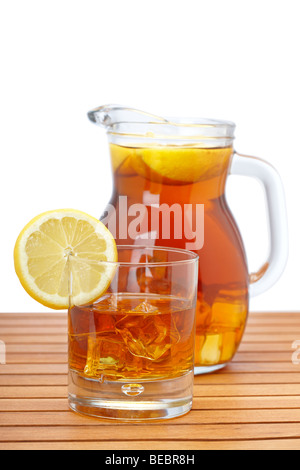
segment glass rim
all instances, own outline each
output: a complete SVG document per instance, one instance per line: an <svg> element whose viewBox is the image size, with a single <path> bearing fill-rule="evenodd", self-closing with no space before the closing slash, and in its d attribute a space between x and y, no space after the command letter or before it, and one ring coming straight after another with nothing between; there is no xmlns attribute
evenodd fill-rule
<svg viewBox="0 0 300 470"><path fill-rule="evenodd" d="M95 264L113 267L154 267L175 266L187 264L192 264L198 262L200 256L193 252L188 250L169 247L154 246L140 245L117 245L117 252L119 249L128 250L153 250L162 252L164 251L169 253L171 252L186 255L186 259L177 260L173 261L143 262L132 262L112 261L82 260L82 262L95 265Z"/></svg>

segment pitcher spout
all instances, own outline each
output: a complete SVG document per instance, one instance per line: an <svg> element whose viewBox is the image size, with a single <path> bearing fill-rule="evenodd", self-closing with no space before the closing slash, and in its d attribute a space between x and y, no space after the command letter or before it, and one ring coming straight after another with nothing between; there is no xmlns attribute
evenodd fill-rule
<svg viewBox="0 0 300 470"><path fill-rule="evenodd" d="M105 105L97 108L87 113L90 121L98 125L107 129L117 124L124 123L155 123L162 122L166 123L168 121L166 119L152 114L135 109L120 105Z"/></svg>

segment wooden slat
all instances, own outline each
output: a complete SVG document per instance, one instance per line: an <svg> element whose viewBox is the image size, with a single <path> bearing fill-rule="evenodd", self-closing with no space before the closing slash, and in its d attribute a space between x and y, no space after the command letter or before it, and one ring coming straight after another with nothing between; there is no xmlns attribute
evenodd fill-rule
<svg viewBox="0 0 300 470"><path fill-rule="evenodd" d="M37 386L50 385L48 386L64 385L66 386L68 382L68 378L66 374L58 375L29 375L31 374L23 375L17 375L0 375L0 386L21 386L19 385L26 386Z"/></svg>
<svg viewBox="0 0 300 470"><path fill-rule="evenodd" d="M12 375L36 374L40 375L55 374L67 374L67 365L63 364L46 364L48 365L40 364L10 364L8 365L0 365L0 375L9 375L14 374Z"/></svg>
<svg viewBox="0 0 300 470"><path fill-rule="evenodd" d="M274 362L275 363L267 362L269 363L259 362L253 363L243 362L238 363L232 363L225 369L224 369L223 373L226 373L234 371L236 373L244 373L246 372L251 373L262 372L260 373L267 372L265 373L275 372L282 373L293 372L297 373L297 370L299 373L299 366L295 365L291 362L278 363Z"/></svg>
<svg viewBox="0 0 300 470"><path fill-rule="evenodd" d="M13 353L67 353L68 347L66 341L63 343L54 344L44 343L32 344L28 343L24 344L25 343L7 344L6 346L6 350L8 354ZM235 357L241 357L241 353L251 353L276 352L288 354L292 354L292 345L290 342L270 343L249 343L243 342L240 346L239 351ZM259 357L261 358L264 356L260 353Z"/></svg>
<svg viewBox="0 0 300 470"><path fill-rule="evenodd" d="M263 409L282 409L291 408L296 409L300 407L300 395L295 396L276 396L272 397L266 396L245 396L237 397L239 396L229 397L194 397L194 409L202 410L206 409L210 410L221 409L243 409L241 410L252 409L256 410Z"/></svg>
<svg viewBox="0 0 300 470"><path fill-rule="evenodd" d="M291 344L296 340L300 339L300 335L299 333L295 334L294 332L288 333L282 333L278 332L277 334L254 334L248 333L246 332L244 336L243 341L246 343L271 343L286 342Z"/></svg>
<svg viewBox="0 0 300 470"><path fill-rule="evenodd" d="M67 313L57 316L42 314L33 315L21 314L16 315L12 314L8 315L3 315L0 311L0 326L14 326L17 322L19 326L27 326L33 325L40 326L47 325L52 326L67 325ZM283 315L275 317L270 317L266 318L265 315L255 316L249 316L247 323L247 327L256 326L254 327L265 326L271 326L280 325L284 324L284 326L293 325L299 327L299 319L297 315L293 314L293 316L285 316Z"/></svg>
<svg viewBox="0 0 300 470"><path fill-rule="evenodd" d="M0 330L0 335L4 337L7 335L12 335L16 337L20 336L29 335L36 335L43 336L45 335L49 337L51 335L60 335L67 334L67 329L66 324L62 326L53 327L49 326L18 326L2 326Z"/></svg>
<svg viewBox="0 0 300 470"><path fill-rule="evenodd" d="M35 353L39 354L44 353L67 353L68 349L67 343L66 342L62 344L6 344L6 352L9 358L11 353L21 354L26 353Z"/></svg>
<svg viewBox="0 0 300 470"><path fill-rule="evenodd" d="M18 319L31 318L31 319L38 318L36 319L45 318L51 319L56 318L67 318L67 310L55 311L51 311L47 309L43 312L0 312L0 318L16 318ZM288 319L299 319L299 311L279 311L277 312L273 311L267 312L269 311L251 311L248 317L248 321L254 320L263 320L267 322L278 319L284 322Z"/></svg>
<svg viewBox="0 0 300 470"><path fill-rule="evenodd" d="M292 396L300 394L300 384L271 384L255 385L251 384L243 385L231 384L221 385L195 385L194 392L195 397L232 397L245 396L249 397L254 396L283 396L288 395ZM67 396L67 387L63 386L12 386L8 387L0 387L0 398L8 398L13 395L16 398L27 398L50 397L62 398Z"/></svg>
<svg viewBox="0 0 300 470"><path fill-rule="evenodd" d="M236 374L232 373L221 373L217 374L209 374L194 378L196 385L207 384L269 384L300 384L300 374L286 373L263 373L259 374L251 373ZM23 385L67 385L68 379L66 374L56 375L55 374L49 375L43 375L39 374L33 375L29 374L21 375L11 374L13 375L0 375L0 386Z"/></svg>
<svg viewBox="0 0 300 470"><path fill-rule="evenodd" d="M46 317L50 318L66 316L66 311L64 310L55 311L55 310L51 311L47 309L43 313L42 311L38 312L0 312L0 317L7 318L14 317L21 318L28 317L32 318ZM273 318L283 318L281 317L288 318L299 317L299 311L251 311L248 317L249 319L254 318L260 318L265 317L267 320Z"/></svg>
<svg viewBox="0 0 300 470"><path fill-rule="evenodd" d="M60 399L50 398L24 399L20 400L15 398L10 398L8 399L0 399L0 412L4 412L8 411L13 412L20 411L24 412L35 411L55 411L53 412L61 411L65 411L69 410L67 398Z"/></svg>
<svg viewBox="0 0 300 470"><path fill-rule="evenodd" d="M255 410L266 409L296 409L300 408L300 396L283 396L267 397L222 397L221 399L218 397L194 397L193 410L244 410L251 409ZM0 399L0 411L55 411L68 411L68 402L66 398L23 398L22 400L14 398L10 398L8 399Z"/></svg>
<svg viewBox="0 0 300 470"><path fill-rule="evenodd" d="M270 352L264 351L264 352L261 351L257 352L238 352L233 359L233 362L251 362L249 363L258 362L289 362L291 359L292 351L286 352L276 352L272 351Z"/></svg>
<svg viewBox="0 0 300 470"><path fill-rule="evenodd" d="M12 319L23 320L28 318L31 319L39 319L43 318L52 319L58 318L61 319L66 319L67 315L67 311L51 311L50 314L48 309L47 312L32 312L28 313L16 312L10 312L8 313L4 312L0 312L0 318L5 319Z"/></svg>
<svg viewBox="0 0 300 470"><path fill-rule="evenodd" d="M67 325L66 323L59 325L25 325L27 324L20 325L17 323L14 325L5 325L0 326L0 332L1 336L4 335L15 335L15 336L31 334L43 335L58 334L62 334L67 333ZM279 325L270 325L248 326L245 331L246 335L250 335L257 334L258 336L268 334L268 335L273 334L279 335L284 334L291 334L296 336L300 334L300 325Z"/></svg>
<svg viewBox="0 0 300 470"><path fill-rule="evenodd" d="M202 384L233 384L231 385L240 384L284 384L293 383L300 384L300 374L290 373L238 373L240 374L234 373L219 373L203 375L195 378L195 384L201 385Z"/></svg>
<svg viewBox="0 0 300 470"><path fill-rule="evenodd" d="M266 410L194 410L190 414L179 418L174 421L173 425L188 424L221 424L236 423L241 424L246 422L249 423L300 423L300 409ZM44 412L40 411L35 411L26 413L20 412L3 412L1 415L1 426L71 426L69 425L78 426L86 425L95 426L109 426L112 424L107 420L98 420L76 415L67 411ZM126 425L121 423L118 425Z"/></svg>
<svg viewBox="0 0 300 470"><path fill-rule="evenodd" d="M45 318L41 317L33 318L28 317L26 318L2 318L0 313L0 332L2 331L2 327L13 327L17 325L19 327L24 327L28 328L37 326L39 327L46 326L55 327L53 326L62 327L67 327L67 317L61 318Z"/></svg>
<svg viewBox="0 0 300 470"><path fill-rule="evenodd" d="M24 344L23 343L9 344L6 345L6 350L8 354L11 353L67 353L68 347L66 341L64 343L52 344L47 343L31 344L30 343ZM240 352L241 353L246 353L251 352L255 353L270 352L279 352L291 355L292 351L291 346L293 345L289 342L273 343L249 343L243 342L240 346L239 351L236 356L237 357L241 356ZM263 357L262 353L259 358Z"/></svg>
<svg viewBox="0 0 300 470"><path fill-rule="evenodd" d="M6 364L34 364L41 363L48 364L67 363L68 361L67 354L53 353L47 353L43 352L39 353L27 353L8 353L6 360ZM244 353L237 353L233 360L233 363L240 362L246 363L247 362L251 363L260 362L287 362L291 361L292 351L290 352L262 352L252 353L248 352Z"/></svg>
<svg viewBox="0 0 300 470"><path fill-rule="evenodd" d="M67 334L67 325L65 321L64 323L55 325L53 324L43 324L45 325L35 324L31 325L23 324L22 325L18 323L9 325L0 325L0 336L11 335L17 336L28 335L38 335ZM263 335L294 335L294 337L300 336L300 325L293 324L280 326L280 324L272 325L260 325L258 326L254 324L247 327L244 334L247 336L257 335L259 338Z"/></svg>
<svg viewBox="0 0 300 470"><path fill-rule="evenodd" d="M221 372L225 374L230 373L258 373L295 373L299 372L299 366L287 362L285 363L243 363L232 363L225 369ZM41 364L7 364L5 365L0 365L0 375L17 374L57 374L67 374L67 366L64 364L49 364L45 365Z"/></svg>
<svg viewBox="0 0 300 470"><path fill-rule="evenodd" d="M253 342L251 343L247 342L247 343L243 341L240 346L239 348L239 352L273 352L286 352L290 350L292 345L290 342L279 342L271 343Z"/></svg>
<svg viewBox="0 0 300 470"><path fill-rule="evenodd" d="M218 374L210 374L195 378L195 383L199 385L202 384L284 384L288 383L293 384L300 384L300 374L286 373L268 373L256 374L254 373L250 374L246 373L242 374L229 374L220 373ZM14 374L10 375L0 375L0 386L21 385L67 385L68 380L66 374L56 375L55 374L49 375L39 375L41 374L32 375L28 374L24 375L17 375Z"/></svg>
<svg viewBox="0 0 300 470"><path fill-rule="evenodd" d="M215 440L217 435L219 440L228 440L229 436L231 440L268 439L282 438L283 439L300 438L300 428L299 423L280 423L273 426L268 423L258 424L260 423L206 425L200 424L176 425L170 424L158 424L148 425L139 424L140 428L146 428L139 431L131 425L121 424L110 424L109 429L107 425L103 425L94 426L90 425L74 426L18 426L14 427L6 426L1 426L0 431L0 442L24 442L59 441L63 438L67 441L87 441L111 441L113 435L113 440L124 440L124 436L130 436L129 441L139 440L140 433L143 433L143 439L150 441L155 439L164 440L173 439L179 441L188 440L187 435L191 436L191 440Z"/></svg>
<svg viewBox="0 0 300 470"><path fill-rule="evenodd" d="M0 313L0 339L6 343L7 365L0 365L0 450L76 449L123 450L170 450L229 449L300 450L300 365L292 364L293 342L300 339L300 312L287 312L251 313L242 343L233 361L224 369L212 374L195 377L193 412L175 420L141 425L95 419L78 415L69 410L67 396L67 312L50 312L41 314Z"/></svg>
<svg viewBox="0 0 300 470"><path fill-rule="evenodd" d="M149 441L113 441L109 442L93 441L68 442L64 441L56 442L26 442L0 443L0 450L88 450L121 451L130 449L137 451L170 450L177 451L181 449L194 451L205 450L300 450L300 439L272 439L270 440L251 440L247 441L243 440L237 441L228 440L218 441L217 440L211 441L192 440L190 441L171 441L167 440L161 441L157 440Z"/></svg>
<svg viewBox="0 0 300 470"><path fill-rule="evenodd" d="M66 335L30 335L32 334L24 335L18 335L20 336L12 335L4 335L0 334L0 339L6 344L62 344L66 345Z"/></svg>
<svg viewBox="0 0 300 470"><path fill-rule="evenodd" d="M211 397L232 397L245 396L249 397L254 396L273 396L296 395L300 395L300 384L271 384L255 385L251 384L241 385L237 384L207 385L201 384L199 385L195 385L194 389L194 393L196 397L206 396Z"/></svg>
<svg viewBox="0 0 300 470"><path fill-rule="evenodd" d="M0 339L8 345L11 344L66 344L66 340L67 336L63 334L59 335L30 335L32 334L24 335L0 335ZM246 333L243 339L243 344L247 345L248 343L253 344L253 343L262 344L273 343L271 344L285 343L291 345L296 341L300 340L300 334L296 335L295 334L267 335L248 335Z"/></svg>
<svg viewBox="0 0 300 470"><path fill-rule="evenodd" d="M286 316L282 315L274 318L267 317L267 318L263 315L253 317L249 316L247 323L247 327L253 326L258 327L261 325L264 326L269 326L280 325L284 324L285 326L290 325L298 326L299 328L299 316L294 314L291 318L291 316Z"/></svg>
<svg viewBox="0 0 300 470"><path fill-rule="evenodd" d="M36 387L28 386L12 386L8 387L0 387L0 398L8 398L12 396L15 398L46 398L50 397L51 398L62 398L67 397L67 387L63 386L34 386Z"/></svg>
<svg viewBox="0 0 300 470"><path fill-rule="evenodd" d="M30 353L32 354L24 353L20 354L16 353L12 353L7 355L6 362L8 364L67 364L68 361L67 354L53 353Z"/></svg>

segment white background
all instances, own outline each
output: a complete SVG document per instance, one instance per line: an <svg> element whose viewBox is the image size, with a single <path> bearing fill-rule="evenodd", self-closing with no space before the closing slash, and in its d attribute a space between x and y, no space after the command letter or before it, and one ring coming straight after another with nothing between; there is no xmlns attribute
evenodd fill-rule
<svg viewBox="0 0 300 470"><path fill-rule="evenodd" d="M289 219L290 241L290 259L283 277L271 290L251 302L251 310L299 310L299 276L300 254L299 244L300 98L300 75L299 56L300 36L298 0L145 0L2 0L0 10L1 71L0 75L1 229L0 311L48 311L26 295L15 274L13 264L14 243L22 227L36 215L47 210L70 207L82 210L98 217L108 201L111 189L110 168L105 134L87 120L86 111L103 104L117 103L168 116L193 116L233 120L237 123L236 151L265 158L278 169L285 185ZM262 190L257 182L235 176L229 178L227 193L230 204L240 226L245 242L251 271L257 269L268 257L268 244L266 215Z"/></svg>

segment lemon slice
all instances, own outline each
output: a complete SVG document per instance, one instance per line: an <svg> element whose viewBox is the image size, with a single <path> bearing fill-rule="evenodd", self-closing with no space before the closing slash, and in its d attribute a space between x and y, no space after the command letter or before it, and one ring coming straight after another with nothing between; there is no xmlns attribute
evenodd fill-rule
<svg viewBox="0 0 300 470"><path fill-rule="evenodd" d="M167 184L188 184L208 180L220 176L227 170L233 151L231 147L223 148L213 148L169 147L151 147L149 148L137 149L132 153L131 160L131 165L138 174L155 182Z"/></svg>
<svg viewBox="0 0 300 470"><path fill-rule="evenodd" d="M115 145L116 144L110 144L110 150L111 160L113 172L121 176L131 176L135 175L135 171L131 166L131 159L133 152L133 150L129 148Z"/></svg>
<svg viewBox="0 0 300 470"><path fill-rule="evenodd" d="M38 216L28 223L19 235L15 246L14 255L15 269L21 283L27 293L41 304L54 309L64 309L69 307L70 297L73 304L82 305L93 301L101 296L108 288L113 278L115 271L115 264L109 264L117 261L117 250L114 238L105 226L98 220L85 213L71 209L46 212Z"/></svg>

